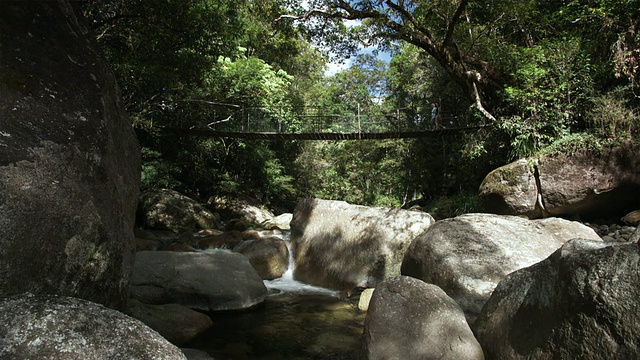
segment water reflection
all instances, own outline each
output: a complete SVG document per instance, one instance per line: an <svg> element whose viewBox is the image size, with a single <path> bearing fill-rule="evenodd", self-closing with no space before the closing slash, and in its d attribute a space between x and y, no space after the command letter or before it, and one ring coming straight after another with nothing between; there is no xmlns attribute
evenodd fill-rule
<svg viewBox="0 0 640 360"><path fill-rule="evenodd" d="M249 312L228 314L216 314L212 316L214 323L213 328L193 343L186 346L206 351L217 359L355 359L359 353L365 313L360 311L350 302L333 295L302 292L289 293L280 291L268 297L263 307Z"/></svg>
<svg viewBox="0 0 640 360"><path fill-rule="evenodd" d="M360 350L365 313L359 310L353 302L358 299L347 300L340 297L339 292L306 284L293 279L294 263L290 245L289 232L279 236L286 242L289 249L289 268L281 278L263 281L270 293L262 307L245 312L215 314L211 315L214 324L212 329L185 347L194 348L206 351L217 360L234 359L270 359L285 360L294 359L329 360L356 359Z"/></svg>

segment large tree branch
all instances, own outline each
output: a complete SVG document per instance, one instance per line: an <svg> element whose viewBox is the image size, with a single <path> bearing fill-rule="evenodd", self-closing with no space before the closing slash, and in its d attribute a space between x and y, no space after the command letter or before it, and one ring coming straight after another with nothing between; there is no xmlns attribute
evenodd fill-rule
<svg viewBox="0 0 640 360"><path fill-rule="evenodd" d="M302 15L283 14L274 20L276 23L284 19L295 20L299 20L304 21L309 19L314 16L318 16L326 18L330 18L336 15L326 10L318 9L311 9L311 10Z"/></svg>
<svg viewBox="0 0 640 360"><path fill-rule="evenodd" d="M403 1L385 0L384 5L395 13L394 17L374 8L357 9L353 7L349 1L341 0L328 0L328 8L323 10L319 9L314 9L301 16L283 15L278 20L286 18L301 20L306 20L316 16L332 19L353 20L372 19L378 28L368 34L370 38L380 37L405 41L422 49L434 58L461 87L470 101L474 104L483 115L492 120L496 120L483 106L479 85L489 82L493 87L503 79L489 64L460 51L454 39L455 30L470 1L466 0L461 0L451 17L437 11L441 1L435 1L429 4L425 10L425 14L441 24L441 28L447 29L441 41L437 40L429 29L424 24L430 23L424 19L416 17L413 12L405 7Z"/></svg>
<svg viewBox="0 0 640 360"><path fill-rule="evenodd" d="M455 25L457 24L459 19L466 8L469 1L467 0L462 0L459 5L457 9L449 23L447 31L444 39L442 42L442 46L445 47L451 40L455 29Z"/></svg>
<svg viewBox="0 0 640 360"><path fill-rule="evenodd" d="M412 24L414 28L423 33L430 34L428 30L422 27L414 16L404 8L403 4L395 4L390 0L385 1L388 6L398 12L402 17L404 19L408 20L408 22Z"/></svg>

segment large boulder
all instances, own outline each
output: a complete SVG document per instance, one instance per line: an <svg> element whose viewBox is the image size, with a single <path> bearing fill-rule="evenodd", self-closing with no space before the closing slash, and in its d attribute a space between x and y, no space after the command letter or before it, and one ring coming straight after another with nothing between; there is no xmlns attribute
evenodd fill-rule
<svg viewBox="0 0 640 360"><path fill-rule="evenodd" d="M296 208L291 223L291 242L295 260L294 278L302 282L339 290L347 290L357 287L374 287L379 282L387 278L400 275L400 266L405 252L412 240L435 222L432 216L426 213L392 208L378 208L354 205L341 201L334 201L315 199L307 199L300 202Z"/></svg>
<svg viewBox="0 0 640 360"><path fill-rule="evenodd" d="M194 339L208 329L213 325L211 318L205 314L177 304L152 305L143 303L134 299L129 300L126 314L141 321L173 344L180 346Z"/></svg>
<svg viewBox="0 0 640 360"><path fill-rule="evenodd" d="M276 237L265 237L252 240L246 240L233 250L246 256L251 264L260 275L262 279L269 280L280 278L287 271L289 264L289 252L287 245L283 239Z"/></svg>
<svg viewBox="0 0 640 360"><path fill-rule="evenodd" d="M414 278L402 276L382 281L374 291L369 307L364 326L364 343L366 360L400 359L404 360L441 359L461 360L470 359L484 359L483 352L467 323L463 312L456 302L445 294L439 287L426 283Z"/></svg>
<svg viewBox="0 0 640 360"><path fill-rule="evenodd" d="M260 224L274 217L273 213L264 207L258 200L245 196L216 195L208 200L208 204L214 208L218 212L226 218L239 218L254 224Z"/></svg>
<svg viewBox="0 0 640 360"><path fill-rule="evenodd" d="M599 154L588 154L545 156L518 161L495 170L487 176L480 187L480 196L486 211L499 214L516 215L525 215L531 218L536 218L549 215L554 216L580 216L588 218L605 218L620 217L640 206L640 151L636 145L623 148L614 148Z"/></svg>
<svg viewBox="0 0 640 360"><path fill-rule="evenodd" d="M441 287L446 293L459 303L471 322L473 321L496 286L507 274L543 260L569 240L578 237L601 240L594 230L580 223L557 218L530 220L518 217L487 214L467 214L439 221L414 240L406 254L402 266L402 274L414 277Z"/></svg>
<svg viewBox="0 0 640 360"><path fill-rule="evenodd" d="M240 254L227 251L203 252L185 252L143 251L136 253L134 267L131 279L131 298L150 304L164 304L177 303L196 310L205 311L239 310L253 307L263 302L268 291L258 273L251 266L247 258Z"/></svg>
<svg viewBox="0 0 640 360"><path fill-rule="evenodd" d="M544 261L511 274L500 283L487 303L477 321L475 332L488 358L497 359L639 359L640 355L640 255L638 243L624 243L608 244L577 239L569 242Z"/></svg>
<svg viewBox="0 0 640 360"><path fill-rule="evenodd" d="M141 193L138 205L137 219L143 227L153 229L163 229L170 230L179 234L187 232L193 232L197 229L215 229L220 227L216 215L208 210L202 205L194 200L176 191L167 189L151 189Z"/></svg>
<svg viewBox="0 0 640 360"><path fill-rule="evenodd" d="M0 275L0 297L23 293L67 295L86 299L112 307L123 308L128 296L128 281L134 253L133 229L140 176L140 151L113 76L85 23L78 2L60 1L0 1L0 149Z"/></svg>
<svg viewBox="0 0 640 360"><path fill-rule="evenodd" d="M0 359L51 359L84 360L120 359L159 360L164 359L171 360L186 359L181 351L157 333L139 321L98 304L76 298L52 296L35 296L27 294L6 298L0 301Z"/></svg>

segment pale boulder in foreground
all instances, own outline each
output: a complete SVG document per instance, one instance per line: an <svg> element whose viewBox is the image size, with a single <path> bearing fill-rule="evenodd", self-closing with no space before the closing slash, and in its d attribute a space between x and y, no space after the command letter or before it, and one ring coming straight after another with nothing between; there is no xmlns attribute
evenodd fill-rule
<svg viewBox="0 0 640 360"><path fill-rule="evenodd" d="M402 265L402 274L417 278L440 287L459 304L472 323L496 286L505 276L514 271L534 264L546 258L566 242L577 237L601 241L599 236L590 228L580 223L557 218L530 220L518 217L487 214L466 214L453 218L439 221L413 241L404 258Z"/></svg>
<svg viewBox="0 0 640 360"><path fill-rule="evenodd" d="M386 280L377 286L373 294L365 322L365 357L370 360L396 359L401 360L443 359L458 360L477 360L484 359L483 352L467 323L463 312L456 302L445 294L439 287L426 283L414 278L402 276Z"/></svg>

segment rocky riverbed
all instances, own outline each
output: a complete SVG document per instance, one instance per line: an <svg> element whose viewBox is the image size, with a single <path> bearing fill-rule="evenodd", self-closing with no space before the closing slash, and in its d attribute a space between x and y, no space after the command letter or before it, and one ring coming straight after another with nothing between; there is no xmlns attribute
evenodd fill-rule
<svg viewBox="0 0 640 360"><path fill-rule="evenodd" d="M636 231L637 227L632 226L628 225L622 225L614 223L606 224L598 224L586 223L584 224L594 229L599 236L606 242L625 242L629 241L634 232Z"/></svg>

